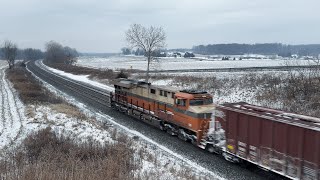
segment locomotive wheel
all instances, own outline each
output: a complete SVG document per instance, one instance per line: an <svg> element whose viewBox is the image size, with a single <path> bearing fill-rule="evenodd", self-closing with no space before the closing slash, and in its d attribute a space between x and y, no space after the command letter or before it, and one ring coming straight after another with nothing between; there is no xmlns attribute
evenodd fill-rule
<svg viewBox="0 0 320 180"><path fill-rule="evenodd" d="M206 146L206 150L211 153L216 153L215 148L214 149L213 145L209 144Z"/></svg>
<svg viewBox="0 0 320 180"><path fill-rule="evenodd" d="M159 129L163 131L165 131L165 127L161 124L160 123Z"/></svg>
<svg viewBox="0 0 320 180"><path fill-rule="evenodd" d="M178 138L184 141L188 141L188 138L182 134L180 132L178 135Z"/></svg>
<svg viewBox="0 0 320 180"><path fill-rule="evenodd" d="M168 130L167 128L167 133L171 135L172 136L176 135L175 134L170 127Z"/></svg>
<svg viewBox="0 0 320 180"><path fill-rule="evenodd" d="M193 145L197 145L197 140L196 139L192 139L191 142Z"/></svg>

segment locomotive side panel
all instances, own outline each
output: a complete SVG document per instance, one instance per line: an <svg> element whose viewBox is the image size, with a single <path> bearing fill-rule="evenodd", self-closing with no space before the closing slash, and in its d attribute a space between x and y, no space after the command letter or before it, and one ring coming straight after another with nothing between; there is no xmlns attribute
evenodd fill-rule
<svg viewBox="0 0 320 180"><path fill-rule="evenodd" d="M194 132L196 132L200 129L201 125L202 119L198 119L197 117L192 117L184 112L180 112L175 108L169 104L157 101L157 103L155 100L146 98L147 97L141 97L136 95L134 96L127 96L128 102L128 107L134 106L140 108L141 111L145 111L147 113L151 113L163 120L167 121L190 130Z"/></svg>

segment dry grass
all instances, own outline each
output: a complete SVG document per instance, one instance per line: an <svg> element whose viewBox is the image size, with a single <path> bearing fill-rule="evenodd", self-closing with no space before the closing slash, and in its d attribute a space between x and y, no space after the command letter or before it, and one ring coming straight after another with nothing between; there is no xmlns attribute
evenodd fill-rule
<svg viewBox="0 0 320 180"><path fill-rule="evenodd" d="M92 179L96 180L113 179L132 179L133 177L132 171L137 168L133 161L133 149L125 143L121 143L107 144L103 146L91 141L79 144L66 137L59 137L48 128L29 136L24 142L22 148L16 152L6 154L5 160L0 161L0 175L1 179L15 180L18 179L30 180L37 179L49 180L62 179L72 179L76 180L81 179Z"/></svg>
<svg viewBox="0 0 320 180"><path fill-rule="evenodd" d="M45 129L27 137L21 147L15 152L6 152L0 162L0 178L3 179L64 179L93 179L97 180L101 179L132 179L133 175L131 173L135 168L132 157L133 152L130 141L127 136L116 134L117 143L101 145L100 143L91 141L84 143L79 143L65 137L59 137L53 133L50 129ZM66 103L60 98L51 93L41 86L41 83L34 78L25 68L17 66L15 69L7 71L8 79L12 82L14 87L17 91L25 104L29 104L26 111L29 117L34 117L37 106L31 104L48 104L51 109L57 112L66 114L74 118L88 121L88 118L74 106Z"/></svg>
<svg viewBox="0 0 320 180"><path fill-rule="evenodd" d="M29 72L23 67L17 66L13 69L8 69L7 72L7 78L13 83L13 87L17 90L20 96L20 97L25 104L44 103L51 103L55 104L58 103L62 103L63 101L62 99L54 95L47 90L42 86L40 82L35 79L30 72Z"/></svg>
<svg viewBox="0 0 320 180"><path fill-rule="evenodd" d="M57 112L66 114L77 119L81 120L85 120L86 116L76 107L66 102L61 98L52 93L42 86L42 83L35 79L30 72L29 72L24 68L16 65L16 68L7 71L7 76L19 94L20 97L25 104L44 104L49 105L49 107ZM31 109L37 107L27 106L27 115L30 117L34 116L34 109Z"/></svg>
<svg viewBox="0 0 320 180"><path fill-rule="evenodd" d="M62 103L58 103L60 104L50 104L49 107L53 110L60 113L66 114L70 116L80 120L84 120L88 118L76 107L70 104Z"/></svg>

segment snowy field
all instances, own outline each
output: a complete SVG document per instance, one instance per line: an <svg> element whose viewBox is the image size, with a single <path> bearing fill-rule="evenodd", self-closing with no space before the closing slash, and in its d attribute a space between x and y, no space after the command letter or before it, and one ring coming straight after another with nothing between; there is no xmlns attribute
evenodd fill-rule
<svg viewBox="0 0 320 180"><path fill-rule="evenodd" d="M197 69L220 68L230 68L253 67L262 67L279 66L283 66L287 64L289 60L284 60L276 59L274 60L270 59L236 60L230 60L226 61L218 60L205 60L182 58L161 58L152 63L150 69L153 70L166 70L189 69ZM79 57L77 65L96 68L121 69L133 69L146 70L147 66L146 57L124 56L113 56L106 58L83 57ZM308 65L310 62L306 60L290 60L290 65Z"/></svg>
<svg viewBox="0 0 320 180"><path fill-rule="evenodd" d="M3 69L1 68L7 65L7 62L3 60L0 60L0 68Z"/></svg>

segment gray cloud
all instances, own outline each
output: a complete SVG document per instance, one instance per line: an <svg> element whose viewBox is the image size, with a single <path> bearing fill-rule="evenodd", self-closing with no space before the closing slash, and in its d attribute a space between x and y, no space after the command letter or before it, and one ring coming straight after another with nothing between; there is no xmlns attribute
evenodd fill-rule
<svg viewBox="0 0 320 180"><path fill-rule="evenodd" d="M189 47L193 45L213 43L228 43L233 42L244 43L267 42L278 42L295 44L308 43L320 43L318 39L320 30L320 13L318 9L320 1L316 0L254 0L163 0L159 1L141 0L59 0L52 1L48 0L12 0L8 1L0 0L0 41L7 39L17 42L20 47L26 47L43 48L45 43L50 40L55 40L84 52L117 52L122 47L126 45L124 39L124 31L133 23L140 23L147 26L152 25L164 27L168 37L167 42L168 48Z"/></svg>

